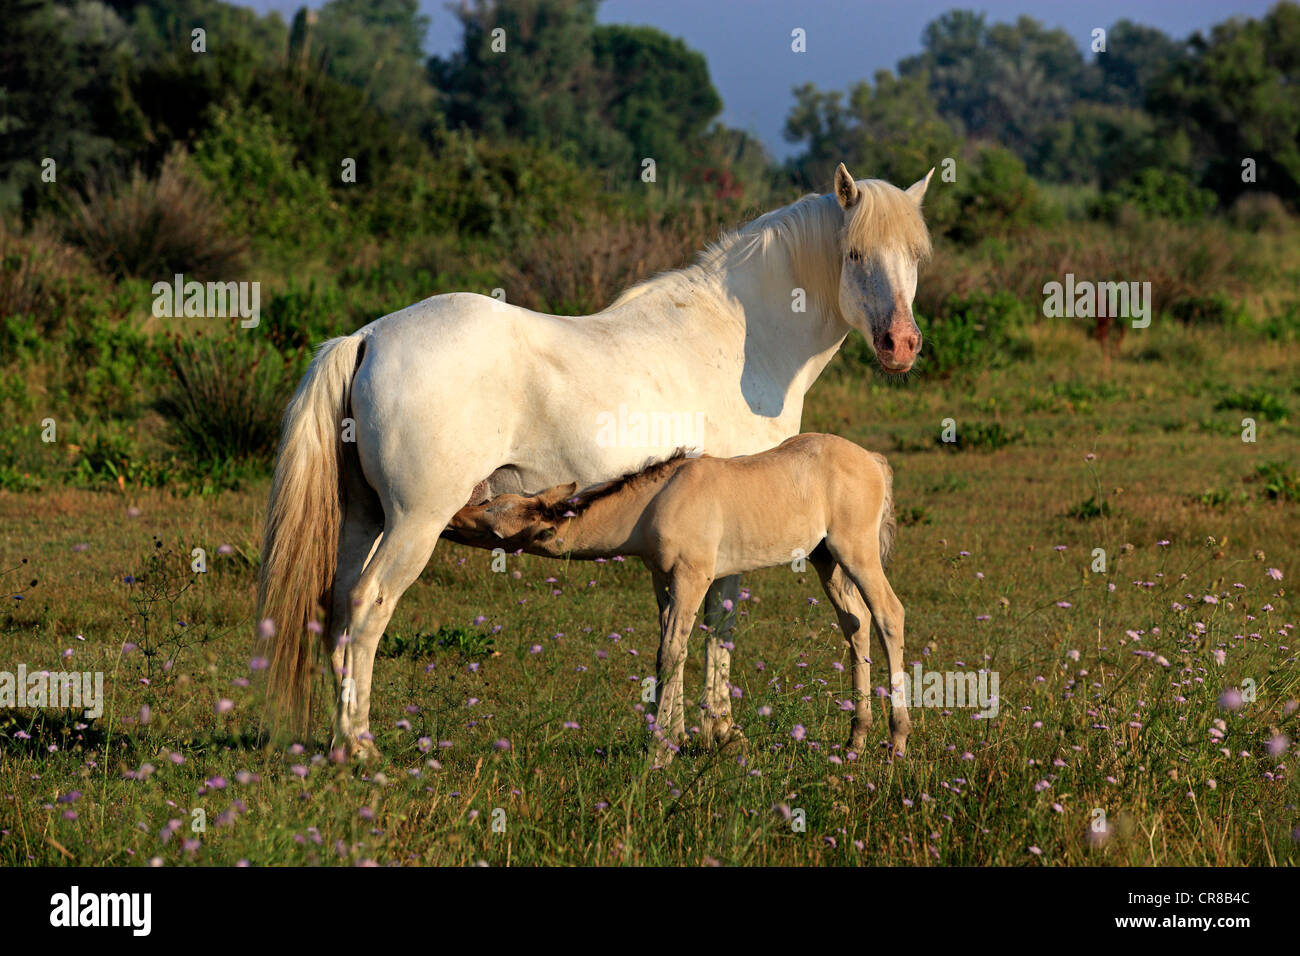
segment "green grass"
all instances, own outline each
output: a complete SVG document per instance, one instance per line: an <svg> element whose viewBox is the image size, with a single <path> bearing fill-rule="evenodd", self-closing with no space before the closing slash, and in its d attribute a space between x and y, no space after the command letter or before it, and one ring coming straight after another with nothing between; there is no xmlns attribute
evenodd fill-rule
<svg viewBox="0 0 1300 956"><path fill-rule="evenodd" d="M1300 515L1293 492L1300 433L1286 418L1263 422L1256 444L1240 441L1238 409L1216 407L1222 392L1188 388L1204 371L1189 355L1214 354L1217 375L1249 394L1276 394L1295 362L1287 346L1213 328L1163 331L1164 361L1117 360L1104 375L1096 347L1075 330L1030 327L1028 358L968 375L886 384L841 359L811 393L805 429L833 431L890 454L902 524L888 576L907 609L906 663L944 671L989 668L1000 674L1000 714L976 721L969 710L915 708L908 756L890 763L878 748L851 760L842 643L814 574L775 568L747 577L734 644L735 713L749 740L743 753L688 750L665 770L651 766L639 680L654 671L657 618L645 571L636 563L572 564L512 556L505 574L490 571L491 554L443 545L397 609L377 671L371 723L385 760L365 768L330 763L324 713L300 748L276 752L259 744L253 573L266 485L184 499L127 483L124 494L65 487L0 492L0 666L104 671L108 704L93 722L55 710L0 710L0 864L353 864L357 863L532 864L1298 865L1296 750L1300 688L1291 582L1300 572ZM980 454L945 455L935 440L945 420L996 422L1017 440L982 442ZM1219 695L1254 682L1255 700L1225 711ZM688 701L701 689L699 641L688 669ZM876 744L885 740L885 708L874 698ZM1089 836L1096 808L1110 824L1104 840ZM187 570L194 547L206 552L207 574ZM1132 332L1124 355L1140 355L1151 343Z"/></svg>

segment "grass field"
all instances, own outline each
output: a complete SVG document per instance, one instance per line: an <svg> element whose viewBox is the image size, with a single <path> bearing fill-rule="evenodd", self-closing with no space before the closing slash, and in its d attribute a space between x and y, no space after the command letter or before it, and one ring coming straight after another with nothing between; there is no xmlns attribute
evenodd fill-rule
<svg viewBox="0 0 1300 956"><path fill-rule="evenodd" d="M1133 329L1109 370L1079 329L1038 324L1012 361L981 373L884 385L838 360L812 392L804 429L835 432L891 456L901 528L889 576L907 611L907 665L942 671L996 670L1000 679L998 716L976 720L971 709L915 707L907 757L847 753L849 684L840 636L814 574L780 567L747 577L734 644L735 713L748 745L719 753L688 750L665 769L651 766L639 680L653 672L658 633L647 573L634 561L573 565L515 556L496 574L489 554L444 544L396 612L377 665L372 725L386 760L360 768L329 761L325 709L317 706L316 737L284 752L258 745L260 653L253 635L254 568L267 487L180 499L159 491L0 493L0 557L6 605L0 615L0 660L53 671L104 671L106 705L95 721L60 710L0 709L0 864L627 864L1294 865L1300 862L1298 611L1290 584L1300 572L1300 380L1295 347L1229 329ZM701 687L701 652L688 665L688 702ZM877 697L875 735L885 741L885 698ZM206 550L207 574L191 572L192 548ZM1244 417L1257 421L1257 441L1242 441ZM950 417L961 445L939 441Z"/></svg>

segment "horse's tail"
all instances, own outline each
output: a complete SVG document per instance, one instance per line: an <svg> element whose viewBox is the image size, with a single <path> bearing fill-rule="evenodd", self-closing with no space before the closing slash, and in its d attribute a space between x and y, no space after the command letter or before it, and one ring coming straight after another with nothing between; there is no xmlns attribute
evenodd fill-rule
<svg viewBox="0 0 1300 956"><path fill-rule="evenodd" d="M874 452L870 454L881 469L883 480L883 491L882 508L878 533L881 565L886 567L896 533L896 518L894 513L892 484L893 480L892 469L884 456Z"/></svg>
<svg viewBox="0 0 1300 956"><path fill-rule="evenodd" d="M258 586L258 621L270 620L273 630L268 682L268 708L273 728L303 733L309 725L312 642L310 631L313 622L328 636L340 522L342 462L341 421L349 412L351 379L364 352L364 338L352 336L329 340L320 347L285 411L264 530Z"/></svg>

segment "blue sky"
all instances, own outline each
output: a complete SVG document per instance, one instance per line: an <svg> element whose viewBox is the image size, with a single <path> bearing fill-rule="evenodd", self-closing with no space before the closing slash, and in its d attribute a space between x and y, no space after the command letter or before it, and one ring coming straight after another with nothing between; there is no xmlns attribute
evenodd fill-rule
<svg viewBox="0 0 1300 956"><path fill-rule="evenodd" d="M1160 0L1153 2L1094 0L1086 4L997 0L976 4L937 0L689 0L603 0L599 21L653 26L682 39L707 57L713 81L724 101L723 122L756 134L778 158L794 150L781 136L784 119L793 102L791 88L808 80L823 88L842 89L920 50L920 36L924 25L954 6L985 11L990 21L1011 21L1026 13L1053 27L1063 27L1085 48L1094 27L1106 27L1123 17L1154 26L1179 39L1234 15L1261 16L1275 0ZM427 45L430 53L444 54L458 47L459 23L440 1L421 0L422 11L433 19ZM251 0L244 4L262 12L278 9L288 20L301 3L291 0ZM807 53L791 52L791 31L798 26L807 32Z"/></svg>

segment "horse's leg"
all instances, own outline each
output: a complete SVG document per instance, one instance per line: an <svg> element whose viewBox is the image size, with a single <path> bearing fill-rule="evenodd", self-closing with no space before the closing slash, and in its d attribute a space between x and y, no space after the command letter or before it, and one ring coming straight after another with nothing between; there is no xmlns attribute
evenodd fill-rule
<svg viewBox="0 0 1300 956"><path fill-rule="evenodd" d="M656 579L656 592L665 582L667 599L663 602L660 621L661 638L657 659L657 689L660 705L656 715L658 729L660 758L665 762L670 760L685 735L683 682L689 639L702 600L711 580L709 576L678 566L665 580Z"/></svg>
<svg viewBox="0 0 1300 956"><path fill-rule="evenodd" d="M704 694L701 704L701 737L706 746L724 744L733 739L743 738L741 732L733 726L731 714L730 651L723 645L730 642L735 629L741 578L738 574L716 579L708 589L705 599L704 621L708 629L705 636L706 657ZM730 602L730 607L725 607L723 602Z"/></svg>
<svg viewBox="0 0 1300 956"><path fill-rule="evenodd" d="M828 542L832 555L842 566L864 597L884 650L890 675L891 697L890 719L891 747L894 753L903 755L911 725L906 703L902 656L904 643L904 609L885 576L880 559L879 548L873 536L869 543L851 542L845 547L840 541Z"/></svg>
<svg viewBox="0 0 1300 956"><path fill-rule="evenodd" d="M344 671L354 682L341 697L334 746L343 746L349 756L369 757L379 755L369 734L369 715L373 663L380 639L400 597L417 578L429 560L439 536L455 509L443 513L409 512L393 508L387 513L383 537L373 556L348 596L350 616L347 641L343 643L342 664Z"/></svg>
<svg viewBox="0 0 1300 956"><path fill-rule="evenodd" d="M832 557L827 549L819 546L810 556L825 591L835 610L840 628L845 639L852 680L854 712L848 749L859 754L863 752L872 722L869 645L871 625L871 614L859 591L842 567Z"/></svg>
<svg viewBox="0 0 1300 956"><path fill-rule="evenodd" d="M383 531L384 515L379 498L361 476L358 467L344 470L344 505L333 594L330 632L323 635L334 678L335 703L333 723L333 737L336 742L342 739L341 727L345 718L345 704L354 697L355 679L347 672L344 660L351 618L351 595L357 585Z"/></svg>

